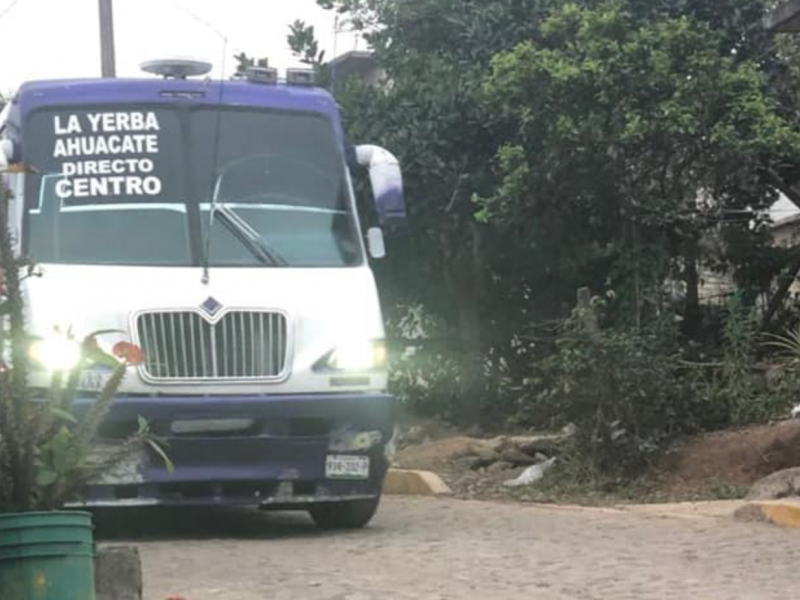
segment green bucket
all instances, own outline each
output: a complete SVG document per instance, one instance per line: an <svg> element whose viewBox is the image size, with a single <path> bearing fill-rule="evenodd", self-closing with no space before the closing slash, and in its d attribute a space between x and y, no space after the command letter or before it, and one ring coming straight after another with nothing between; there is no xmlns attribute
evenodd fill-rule
<svg viewBox="0 0 800 600"><path fill-rule="evenodd" d="M0 514L0 600L94 600L94 549L91 514L83 512L54 511L11 514Z"/></svg>

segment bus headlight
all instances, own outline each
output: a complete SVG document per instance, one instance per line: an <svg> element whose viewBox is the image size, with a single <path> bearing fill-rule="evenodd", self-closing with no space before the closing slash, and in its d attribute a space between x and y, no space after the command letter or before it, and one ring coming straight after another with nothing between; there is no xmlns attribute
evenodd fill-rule
<svg viewBox="0 0 800 600"><path fill-rule="evenodd" d="M384 340L352 340L344 342L320 361L316 366L315 370L323 370L360 372L381 370L385 368L387 363L387 348Z"/></svg>
<svg viewBox="0 0 800 600"><path fill-rule="evenodd" d="M47 370L55 372L62 371L70 371L80 364L82 357L82 349L80 343L63 336L54 335L50 337L33 342L29 349L29 356L42 367Z"/></svg>

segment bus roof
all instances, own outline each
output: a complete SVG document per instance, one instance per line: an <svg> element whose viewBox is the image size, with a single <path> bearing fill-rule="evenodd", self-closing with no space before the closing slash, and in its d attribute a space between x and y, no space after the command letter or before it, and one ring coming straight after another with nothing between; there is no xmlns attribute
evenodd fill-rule
<svg viewBox="0 0 800 600"><path fill-rule="evenodd" d="M339 114L335 100L328 92L320 88L281 84L257 84L244 81L223 81L160 79L90 79L35 81L23 84L15 97L16 108L23 121L27 114L39 108L74 105L131 104L186 104L214 106L221 105L319 113L329 117L339 138L343 139Z"/></svg>

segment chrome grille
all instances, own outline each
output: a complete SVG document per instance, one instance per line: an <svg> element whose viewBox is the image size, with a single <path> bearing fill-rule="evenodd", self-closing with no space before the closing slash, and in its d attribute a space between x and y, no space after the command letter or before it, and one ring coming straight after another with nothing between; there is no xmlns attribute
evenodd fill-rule
<svg viewBox="0 0 800 600"><path fill-rule="evenodd" d="M201 313L192 311L142 313L138 316L136 326L139 343L145 353L144 373L149 379L182 381L201 380L262 380L280 378L285 372L288 344L288 329L286 317L282 313L254 311L230 311L211 324Z"/></svg>

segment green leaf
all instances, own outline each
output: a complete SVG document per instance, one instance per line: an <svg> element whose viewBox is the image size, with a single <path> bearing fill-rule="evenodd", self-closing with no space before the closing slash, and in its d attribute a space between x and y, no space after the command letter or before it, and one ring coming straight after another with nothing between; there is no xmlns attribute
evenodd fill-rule
<svg viewBox="0 0 800 600"><path fill-rule="evenodd" d="M152 439L148 439L147 443L162 459L167 470L170 474L174 473L175 469L174 463L170 459L166 453L158 442Z"/></svg>
<svg viewBox="0 0 800 600"><path fill-rule="evenodd" d="M51 485L55 483L58 479L58 475L55 471L44 469L37 472L36 477L36 484L41 487L46 487Z"/></svg>
<svg viewBox="0 0 800 600"><path fill-rule="evenodd" d="M88 348L84 350L86 360L93 364L105 366L112 368L116 368L121 364L119 360L113 356L107 353L98 347Z"/></svg>
<svg viewBox="0 0 800 600"><path fill-rule="evenodd" d="M112 334L125 334L125 331L114 329L99 330L85 337L82 343L85 358L92 363L113 368L119 367L120 362L117 358L101 349L97 343L96 338L103 335Z"/></svg>
<svg viewBox="0 0 800 600"><path fill-rule="evenodd" d="M69 412L59 408L55 407L49 407L52 414L62 420L73 424L77 424L78 422L77 418Z"/></svg>
<svg viewBox="0 0 800 600"><path fill-rule="evenodd" d="M128 333L124 330L118 329L102 329L104 330L99 330L92 333L87 337L87 339L91 338L95 338L101 336L111 334L124 334Z"/></svg>
<svg viewBox="0 0 800 600"><path fill-rule="evenodd" d="M139 415L138 418L138 425L139 429L138 432L140 435L149 432L149 422L143 416Z"/></svg>
<svg viewBox="0 0 800 600"><path fill-rule="evenodd" d="M67 428L62 426L52 439L52 451L53 465L58 473L63 473L68 465L70 445L72 436L70 432Z"/></svg>

